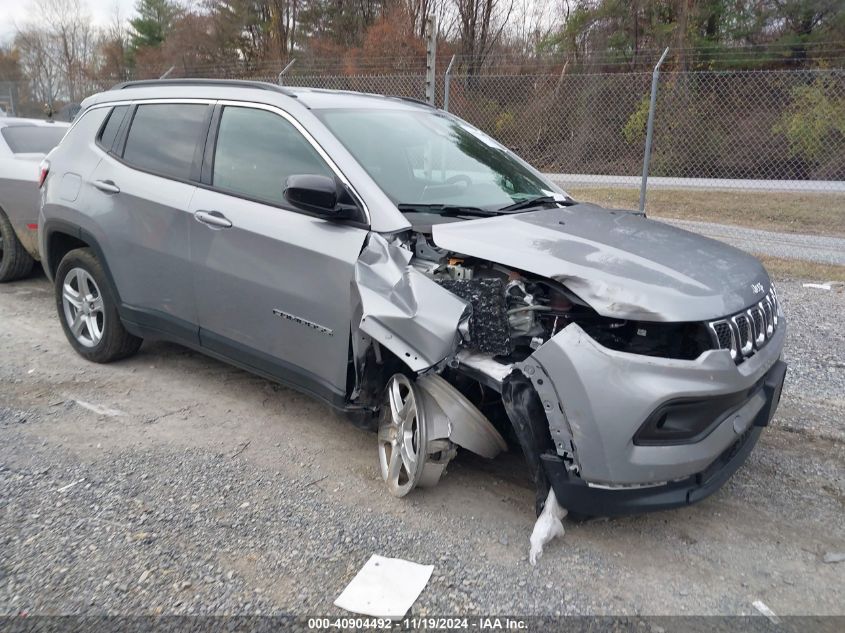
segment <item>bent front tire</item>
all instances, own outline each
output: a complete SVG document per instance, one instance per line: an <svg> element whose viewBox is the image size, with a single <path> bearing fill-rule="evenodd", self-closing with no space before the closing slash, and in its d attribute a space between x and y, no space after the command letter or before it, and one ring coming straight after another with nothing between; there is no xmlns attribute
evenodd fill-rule
<svg viewBox="0 0 845 633"><path fill-rule="evenodd" d="M75 351L88 360L99 363L107 363L133 355L140 347L142 340L126 331L119 317L116 299L112 293L102 266L89 248L74 249L66 254L59 264L55 277L55 295L57 310L66 337Z"/></svg>

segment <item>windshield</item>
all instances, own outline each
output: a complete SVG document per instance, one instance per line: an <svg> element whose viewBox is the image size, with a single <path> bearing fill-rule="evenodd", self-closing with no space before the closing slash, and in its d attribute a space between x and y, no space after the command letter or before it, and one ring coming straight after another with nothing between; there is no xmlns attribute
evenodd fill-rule
<svg viewBox="0 0 845 633"><path fill-rule="evenodd" d="M527 200L552 196L563 201L565 193L547 182L497 142L468 124L440 112L416 110L328 109L315 112L330 130L351 153L394 203L407 210L415 206L424 207L451 206L463 206L494 210Z"/></svg>
<svg viewBox="0 0 845 633"><path fill-rule="evenodd" d="M32 153L47 154L60 142L67 130L67 126L49 126L22 125L5 127L0 130L10 149L14 153Z"/></svg>

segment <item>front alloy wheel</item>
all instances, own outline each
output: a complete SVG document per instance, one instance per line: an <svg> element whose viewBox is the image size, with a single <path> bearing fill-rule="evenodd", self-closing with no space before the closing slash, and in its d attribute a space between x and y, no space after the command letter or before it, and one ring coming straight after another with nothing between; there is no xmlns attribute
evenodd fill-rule
<svg viewBox="0 0 845 633"><path fill-rule="evenodd" d="M382 407L378 433L378 445L381 473L391 494L397 497L403 497L416 487L425 466L427 441L425 421L421 398L418 389L405 374L395 374L388 382Z"/></svg>

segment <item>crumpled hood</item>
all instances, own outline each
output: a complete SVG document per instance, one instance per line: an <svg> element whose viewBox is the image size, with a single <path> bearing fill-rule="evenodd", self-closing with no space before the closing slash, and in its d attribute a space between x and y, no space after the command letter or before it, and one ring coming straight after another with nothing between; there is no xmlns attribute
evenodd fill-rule
<svg viewBox="0 0 845 633"><path fill-rule="evenodd" d="M572 206L433 226L433 240L437 246L454 252L487 260L559 281L603 316L637 320L675 322L715 319L740 311L763 297L770 287L768 274L756 258L729 245L626 211L605 209L591 204L580 203Z"/></svg>

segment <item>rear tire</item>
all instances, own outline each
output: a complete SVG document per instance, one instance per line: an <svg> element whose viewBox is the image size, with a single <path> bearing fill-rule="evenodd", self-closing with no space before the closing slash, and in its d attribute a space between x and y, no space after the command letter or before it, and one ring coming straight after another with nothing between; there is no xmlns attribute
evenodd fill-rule
<svg viewBox="0 0 845 633"><path fill-rule="evenodd" d="M2 210L0 210L0 283L20 279L30 274L35 262L31 255L26 251L20 242L10 222Z"/></svg>
<svg viewBox="0 0 845 633"><path fill-rule="evenodd" d="M55 296L58 315L67 339L78 354L92 362L107 363L125 358L136 353L143 340L126 331L118 313L116 300L112 292L102 265L89 248L82 248L69 251L60 262L55 277Z"/></svg>

